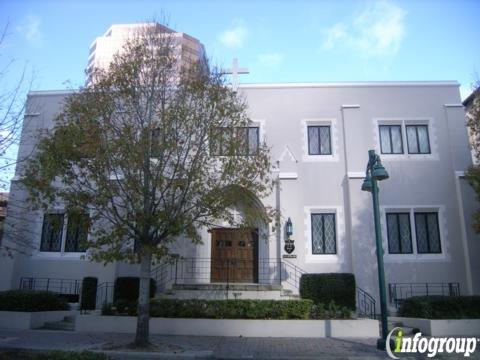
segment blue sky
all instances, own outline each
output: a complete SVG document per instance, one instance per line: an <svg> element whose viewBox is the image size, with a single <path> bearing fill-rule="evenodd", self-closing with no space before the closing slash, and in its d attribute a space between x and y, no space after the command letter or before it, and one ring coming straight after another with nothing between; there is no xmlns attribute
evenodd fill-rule
<svg viewBox="0 0 480 360"><path fill-rule="evenodd" d="M31 90L56 90L83 86L89 47L93 40L104 33L111 24L144 22L162 18L162 14L169 18L168 25L176 30L190 34L202 42L212 63L224 67L229 67L234 57L238 57L240 66L249 68L250 74L241 76L240 82L305 82L455 80L460 81L462 98L470 94L472 82L480 76L480 27L478 23L480 0L385 0L381 1L365 0L358 1L270 0L148 1L102 0L0 0L0 30L8 25L8 33L0 49L0 69L14 59L0 82L0 94L14 85L25 66L29 75L34 74ZM15 158L17 149L12 148L6 156Z"/></svg>
<svg viewBox="0 0 480 360"><path fill-rule="evenodd" d="M26 63L35 73L34 89L45 90L82 86L89 46L96 36L103 34L111 24L139 22L161 17L162 12L169 17L169 25L178 31L186 32L202 41L213 63L228 67L233 57L239 57L240 66L249 67L251 74L240 77L242 82L386 81L397 80L458 80L462 85L462 96L467 95L476 73L480 73L480 28L478 24L480 0L354 1L268 1L264 0L230 1L211 0L207 1L156 1L30 0L1 0L0 5L0 25L9 24L9 34L2 49L2 63L8 58L16 58L16 65L10 68L9 79L14 79L18 69Z"/></svg>

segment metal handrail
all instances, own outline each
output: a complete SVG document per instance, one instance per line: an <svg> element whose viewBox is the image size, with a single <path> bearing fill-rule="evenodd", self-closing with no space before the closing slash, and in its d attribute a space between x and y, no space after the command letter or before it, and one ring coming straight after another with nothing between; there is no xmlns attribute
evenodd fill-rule
<svg viewBox="0 0 480 360"><path fill-rule="evenodd" d="M374 298L367 292L358 286L356 289L357 299L357 314L362 315L372 318L376 318L376 302Z"/></svg>
<svg viewBox="0 0 480 360"><path fill-rule="evenodd" d="M81 280L77 279L48 278L47 278L21 277L19 287L19 289L28 290L38 290L49 291L61 294L74 295L79 295L81 286Z"/></svg>
<svg viewBox="0 0 480 360"><path fill-rule="evenodd" d="M432 296L436 295L449 296L460 296L460 284L457 282L449 282L447 283L390 283L388 286L390 303L394 305L398 308L405 299L415 296Z"/></svg>

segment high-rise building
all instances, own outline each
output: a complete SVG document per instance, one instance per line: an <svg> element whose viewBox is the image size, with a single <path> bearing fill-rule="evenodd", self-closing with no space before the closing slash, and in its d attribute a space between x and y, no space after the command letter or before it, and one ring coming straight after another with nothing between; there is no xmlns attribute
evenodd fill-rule
<svg viewBox="0 0 480 360"><path fill-rule="evenodd" d="M96 38L90 46L88 61L86 70L87 72L87 84L91 81L90 76L94 68L106 69L113 59L114 55L122 50L122 48L128 39L134 36L136 32L149 27L156 27L166 34L172 37L175 52L179 58L179 64L183 65L187 65L195 61L204 60L205 54L205 50L203 44L195 38L187 34L181 32L177 32L163 25L156 23L140 23L136 24L114 24L101 36Z"/></svg>

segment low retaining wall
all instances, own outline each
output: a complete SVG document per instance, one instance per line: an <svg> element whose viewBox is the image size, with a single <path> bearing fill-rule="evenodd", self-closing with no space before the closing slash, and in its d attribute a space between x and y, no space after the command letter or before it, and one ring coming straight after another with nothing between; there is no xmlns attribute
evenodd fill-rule
<svg viewBox="0 0 480 360"><path fill-rule="evenodd" d="M256 320L234 319L188 319L166 318L150 318L150 334L174 335L211 336L278 337L379 337L379 321L369 319L347 320ZM78 315L76 319L75 331L135 333L137 317L121 316Z"/></svg>
<svg viewBox="0 0 480 360"><path fill-rule="evenodd" d="M7 329L33 329L42 327L47 322L61 321L64 317L72 314L72 311L52 311L30 312L0 311L0 328Z"/></svg>
<svg viewBox="0 0 480 360"><path fill-rule="evenodd" d="M480 319L443 319L437 320L418 318L394 317L389 317L390 321L403 324L403 326L414 328L418 328L423 335L436 336L480 336Z"/></svg>

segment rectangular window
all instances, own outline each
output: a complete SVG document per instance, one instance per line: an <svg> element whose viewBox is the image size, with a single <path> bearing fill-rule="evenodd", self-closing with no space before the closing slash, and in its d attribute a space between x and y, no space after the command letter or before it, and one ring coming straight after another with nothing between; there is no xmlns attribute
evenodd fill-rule
<svg viewBox="0 0 480 360"><path fill-rule="evenodd" d="M61 252L61 247L63 230L64 218L64 213L60 214L45 214L44 217L42 231L41 240L40 251L53 252Z"/></svg>
<svg viewBox="0 0 480 360"><path fill-rule="evenodd" d="M332 155L331 146L331 141L330 126L308 126L308 151L309 155Z"/></svg>
<svg viewBox="0 0 480 360"><path fill-rule="evenodd" d="M380 125L379 128L380 133L381 151L382 154L403 154L402 133L400 125Z"/></svg>
<svg viewBox="0 0 480 360"><path fill-rule="evenodd" d="M409 254L413 253L411 236L410 217L410 213L387 213L386 217L387 221L388 248L390 254Z"/></svg>
<svg viewBox="0 0 480 360"><path fill-rule="evenodd" d="M157 158L161 156L161 150L162 152L160 140L161 142L161 132L159 128L158 128L151 131L151 155L149 155L153 158Z"/></svg>
<svg viewBox="0 0 480 360"><path fill-rule="evenodd" d="M430 154L430 149L428 129L428 125L407 125L406 128L407 140L408 150L409 154Z"/></svg>
<svg viewBox="0 0 480 360"><path fill-rule="evenodd" d="M441 246L439 226L438 219L438 212L415 212L414 216L415 218L415 224L417 244L417 252L425 254L426 253L441 253Z"/></svg>
<svg viewBox="0 0 480 360"><path fill-rule="evenodd" d="M89 214L83 213L73 212L68 214L67 230L65 244L65 252L85 252L86 250L85 243L87 239L90 222Z"/></svg>
<svg viewBox="0 0 480 360"><path fill-rule="evenodd" d="M258 154L259 148L259 127L240 127L238 128L217 128L212 131L212 140L210 146L210 151L212 155L221 156L229 156L233 155L236 149L236 155L243 156L255 155Z"/></svg>
<svg viewBox="0 0 480 360"><path fill-rule="evenodd" d="M336 242L335 219L335 214L330 213L330 214L325 213L325 214L311 214L312 238L312 254L336 254Z"/></svg>

